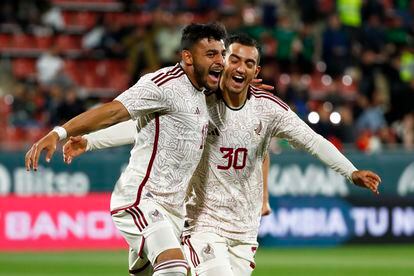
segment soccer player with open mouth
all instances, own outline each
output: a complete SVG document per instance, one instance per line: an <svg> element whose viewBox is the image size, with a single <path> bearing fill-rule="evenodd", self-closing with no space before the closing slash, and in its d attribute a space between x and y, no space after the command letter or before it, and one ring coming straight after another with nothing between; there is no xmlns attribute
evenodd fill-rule
<svg viewBox="0 0 414 276"><path fill-rule="evenodd" d="M201 160L191 180L186 201L186 216L183 234L183 242L187 258L195 275L232 275L236 276L250 275L255 267L254 256L258 246L257 236L262 205L263 189L262 165L272 136L287 139L291 144L316 156L327 165L344 176L357 185L378 193L379 176L370 171L359 170L328 141L316 133L291 110L288 105L275 96L249 85L259 72L259 53L255 41L243 35L237 35L228 38L226 42L226 54L225 63L218 90L207 93L206 98L210 119L205 147ZM139 132L133 127L135 123L130 121L85 136L72 138L64 147L65 160L69 161L87 149L95 149L132 143Z"/></svg>

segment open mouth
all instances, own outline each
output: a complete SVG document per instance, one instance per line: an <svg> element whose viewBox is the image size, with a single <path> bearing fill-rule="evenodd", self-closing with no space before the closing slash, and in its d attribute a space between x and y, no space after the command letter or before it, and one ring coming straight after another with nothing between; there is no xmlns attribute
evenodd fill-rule
<svg viewBox="0 0 414 276"><path fill-rule="evenodd" d="M235 82L240 84L244 82L243 81L246 79L244 77L240 76L233 76L232 78Z"/></svg>
<svg viewBox="0 0 414 276"><path fill-rule="evenodd" d="M218 79L220 77L221 71L222 70L210 70L209 73L209 75L216 79Z"/></svg>

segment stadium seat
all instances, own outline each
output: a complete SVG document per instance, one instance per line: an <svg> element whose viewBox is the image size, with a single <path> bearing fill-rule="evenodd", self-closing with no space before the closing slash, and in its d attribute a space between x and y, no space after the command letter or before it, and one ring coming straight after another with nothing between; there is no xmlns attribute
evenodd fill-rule
<svg viewBox="0 0 414 276"><path fill-rule="evenodd" d="M81 13L76 13L75 20L76 18L76 25L81 26L86 28L90 28L94 26L96 22L97 15L95 13L89 12L79 12Z"/></svg>
<svg viewBox="0 0 414 276"><path fill-rule="evenodd" d="M130 78L129 74L125 73L118 73L116 74L108 77L108 87L113 89L118 93L123 91L127 89L129 85Z"/></svg>
<svg viewBox="0 0 414 276"><path fill-rule="evenodd" d="M65 65L64 69L66 74L77 84L80 85L82 82L82 77L84 73L84 70L82 65L80 61L75 60L71 59L67 59L66 61L65 59Z"/></svg>
<svg viewBox="0 0 414 276"><path fill-rule="evenodd" d="M101 88L106 86L104 82L105 80L99 77L95 74L92 72L87 72L89 73L85 73L82 78L82 85L86 88L90 89Z"/></svg>
<svg viewBox="0 0 414 276"><path fill-rule="evenodd" d="M56 39L56 45L58 45L59 49L64 50L62 51L81 50L81 48L80 37L71 35L59 35Z"/></svg>
<svg viewBox="0 0 414 276"><path fill-rule="evenodd" d="M12 60L12 71L14 76L19 79L24 79L35 76L36 69L35 68L35 61L34 59L26 58L18 58Z"/></svg>
<svg viewBox="0 0 414 276"><path fill-rule="evenodd" d="M80 65L83 69L86 74L89 74L98 75L97 72L98 61L90 59L86 59L88 60L82 60L80 63Z"/></svg>
<svg viewBox="0 0 414 276"><path fill-rule="evenodd" d="M43 50L48 49L52 46L54 38L53 36L48 35L46 36L36 36L34 37L36 48Z"/></svg>
<svg viewBox="0 0 414 276"><path fill-rule="evenodd" d="M18 49L31 49L35 48L35 44L34 37L30 35L24 34L16 34L18 35L14 35L12 39L12 47Z"/></svg>
<svg viewBox="0 0 414 276"><path fill-rule="evenodd" d="M94 26L96 22L97 14L93 12L87 11L88 12L82 11L83 12L73 11L64 11L63 14L64 19L66 27L82 27L86 29L90 28Z"/></svg>
<svg viewBox="0 0 414 276"><path fill-rule="evenodd" d="M11 112L11 107L10 103L6 103L6 101L4 97L0 97L0 129L4 130L7 125L9 121L9 116ZM5 135L3 131L0 131L0 136L3 136ZM1 140L2 137L0 137Z"/></svg>
<svg viewBox="0 0 414 276"><path fill-rule="evenodd" d="M25 137L26 137L26 142L33 143L39 140L45 135L47 134L49 130L44 128L38 127L31 127L27 129Z"/></svg>
<svg viewBox="0 0 414 276"><path fill-rule="evenodd" d="M9 149L15 149L19 148L26 138L26 133L25 129L20 127L9 126L5 128L4 135L3 140L4 138L4 144L8 146L6 147Z"/></svg>
<svg viewBox="0 0 414 276"><path fill-rule="evenodd" d="M11 43L12 37L10 34L0 34L0 49L2 49L9 48Z"/></svg>
<svg viewBox="0 0 414 276"><path fill-rule="evenodd" d="M126 72L128 68L127 67L128 65L126 60L107 60L108 64L109 72L110 74L114 72Z"/></svg>

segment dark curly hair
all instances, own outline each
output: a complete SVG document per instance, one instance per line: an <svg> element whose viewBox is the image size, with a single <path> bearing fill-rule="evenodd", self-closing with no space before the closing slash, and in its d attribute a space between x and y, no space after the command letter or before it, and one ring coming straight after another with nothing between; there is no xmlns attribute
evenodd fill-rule
<svg viewBox="0 0 414 276"><path fill-rule="evenodd" d="M181 45L181 50L189 50L199 41L205 38L217 40L225 40L227 33L225 27L219 23L199 24L191 23L193 24L188 25L184 28L182 32Z"/></svg>

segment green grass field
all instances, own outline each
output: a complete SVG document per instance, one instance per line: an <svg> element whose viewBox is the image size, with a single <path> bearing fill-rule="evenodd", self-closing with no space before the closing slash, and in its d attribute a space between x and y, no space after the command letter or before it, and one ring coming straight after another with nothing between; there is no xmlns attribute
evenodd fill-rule
<svg viewBox="0 0 414 276"><path fill-rule="evenodd" d="M322 276L328 275L341 276L368 276L372 275L376 276L389 275L394 276L407 275L414 275L414 246L352 246L336 248L278 249L259 249L256 260L257 266L253 275L258 276L309 275ZM127 251L89 251L87 252L19 253L0 253L0 276L19 276L23 275L38 276L72 275L81 276L97 275L102 276L127 276Z"/></svg>

